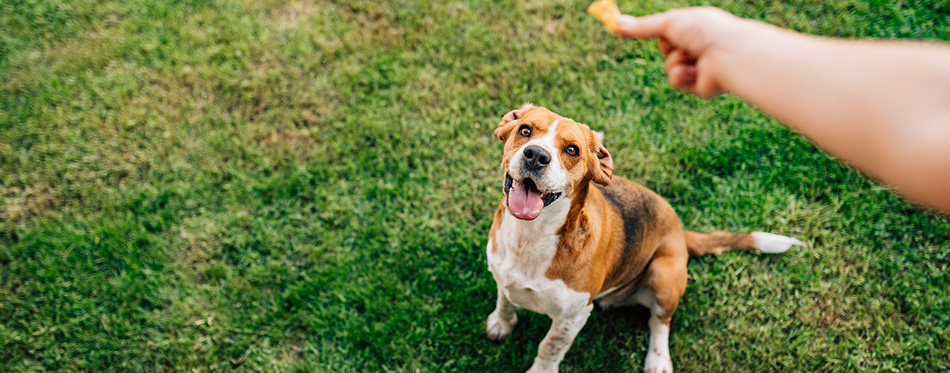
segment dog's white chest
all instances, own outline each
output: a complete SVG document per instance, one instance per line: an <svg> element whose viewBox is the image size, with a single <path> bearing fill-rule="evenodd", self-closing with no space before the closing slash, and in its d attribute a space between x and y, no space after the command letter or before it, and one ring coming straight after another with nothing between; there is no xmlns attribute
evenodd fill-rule
<svg viewBox="0 0 950 373"><path fill-rule="evenodd" d="M561 303L558 296L564 286L544 277L542 269L540 276L531 269L518 266L515 260L494 261L489 267L496 282L500 285L500 289L511 302L518 307L546 314L561 314Z"/></svg>
<svg viewBox="0 0 950 373"><path fill-rule="evenodd" d="M554 258L559 240L556 231L564 221L534 221L527 225L507 213L495 237L496 251L492 253L493 242L488 242L488 267L500 289L509 300L515 306L551 316L564 316L579 312L588 304L589 294L572 290L560 279L549 279L545 274Z"/></svg>

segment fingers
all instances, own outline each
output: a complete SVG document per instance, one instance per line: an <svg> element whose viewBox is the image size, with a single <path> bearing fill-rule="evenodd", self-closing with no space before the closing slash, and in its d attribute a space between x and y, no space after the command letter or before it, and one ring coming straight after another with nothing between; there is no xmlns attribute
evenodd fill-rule
<svg viewBox="0 0 950 373"><path fill-rule="evenodd" d="M658 40L659 49L664 56L668 56L671 51L673 50L674 46L670 43L668 39L664 37L660 37Z"/></svg>
<svg viewBox="0 0 950 373"><path fill-rule="evenodd" d="M660 13L651 15L639 17L635 17L623 14L618 17L618 28L615 32L616 35L627 38L654 38L663 36L670 21L670 17L668 13Z"/></svg>
<svg viewBox="0 0 950 373"><path fill-rule="evenodd" d="M670 85L678 89L689 91L691 86L696 82L696 73L695 60L690 57L686 52L680 49L674 49L668 54L665 65Z"/></svg>
<svg viewBox="0 0 950 373"><path fill-rule="evenodd" d="M696 69L694 66L682 65L677 65L668 70L668 78L670 85L677 89L695 93L692 89L696 82Z"/></svg>
<svg viewBox="0 0 950 373"><path fill-rule="evenodd" d="M670 52L667 58L665 65L669 83L674 88L695 94L703 98L710 98L725 93L724 89L721 87L713 75L709 73L712 69L708 63L698 60L681 49L675 49ZM700 71L704 72L700 77Z"/></svg>
<svg viewBox="0 0 950 373"><path fill-rule="evenodd" d="M665 68L668 72L672 67L679 65L683 65L688 64L690 59L684 50L680 49L673 49L666 57Z"/></svg>
<svg viewBox="0 0 950 373"><path fill-rule="evenodd" d="M641 39L658 38L659 51L666 57L665 67L670 85L675 88L708 98L724 92L709 67L709 56L699 62L711 39L708 34L718 25L733 21L736 17L716 8L692 8L690 9L675 9L667 12L639 17L624 15L618 16L618 28L615 33L619 37Z"/></svg>

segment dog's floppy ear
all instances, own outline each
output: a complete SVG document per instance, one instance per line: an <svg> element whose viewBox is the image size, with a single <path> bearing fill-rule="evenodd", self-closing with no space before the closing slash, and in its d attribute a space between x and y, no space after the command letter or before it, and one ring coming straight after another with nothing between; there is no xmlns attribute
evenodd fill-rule
<svg viewBox="0 0 950 373"><path fill-rule="evenodd" d="M520 108L506 113L503 117L497 128L493 132L496 137L505 142L512 132L517 122L527 110L534 107L532 103L526 103Z"/></svg>
<svg viewBox="0 0 950 373"><path fill-rule="evenodd" d="M591 164L589 170L592 177L591 181L604 186L608 185L612 176L613 164L612 157L608 150L602 145L603 137L603 133L591 131L594 142L590 159Z"/></svg>

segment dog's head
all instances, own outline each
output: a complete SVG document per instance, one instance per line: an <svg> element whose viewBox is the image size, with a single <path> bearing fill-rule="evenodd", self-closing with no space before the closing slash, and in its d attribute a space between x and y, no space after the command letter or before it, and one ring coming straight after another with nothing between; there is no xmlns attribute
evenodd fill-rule
<svg viewBox="0 0 950 373"><path fill-rule="evenodd" d="M523 220L534 220L541 214L543 208L565 197L571 198L591 182L607 186L612 174L613 164L611 155L602 144L602 134L593 131L586 125L561 116L545 108L526 104L519 109L506 113L493 134L505 143L504 153L501 165L505 175L504 190L507 196L506 203L512 215Z"/></svg>

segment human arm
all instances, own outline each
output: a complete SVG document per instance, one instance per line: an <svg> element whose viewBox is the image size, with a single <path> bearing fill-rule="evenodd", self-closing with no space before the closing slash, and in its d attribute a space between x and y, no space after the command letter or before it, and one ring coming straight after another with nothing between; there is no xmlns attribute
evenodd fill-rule
<svg viewBox="0 0 950 373"><path fill-rule="evenodd" d="M621 16L617 34L624 37L643 38L660 38L660 47L667 59L666 68L672 86L706 97L726 92L734 93L798 131L834 155L897 189L901 193L926 205L950 212L950 47L943 45L901 42L835 40L796 33L760 22L739 18L715 8L686 8L638 18Z"/></svg>

